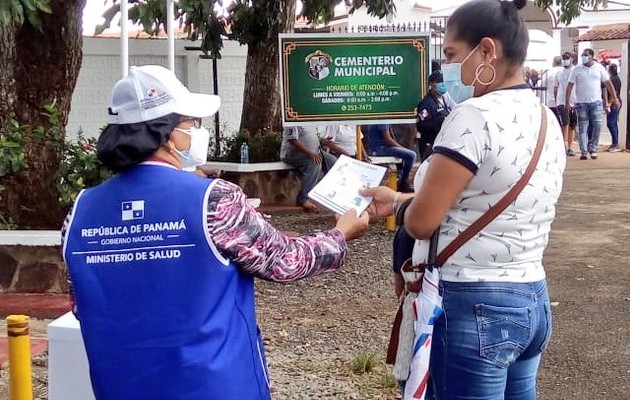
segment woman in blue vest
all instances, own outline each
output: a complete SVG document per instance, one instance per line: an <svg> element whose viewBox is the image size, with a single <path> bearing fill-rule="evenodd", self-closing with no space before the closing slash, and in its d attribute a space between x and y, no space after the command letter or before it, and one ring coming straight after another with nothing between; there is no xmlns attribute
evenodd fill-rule
<svg viewBox="0 0 630 400"><path fill-rule="evenodd" d="M276 230L251 206L240 188L220 179L206 179L181 170L206 162L209 134L201 125L201 119L218 111L220 101L217 96L190 93L170 70L157 66L131 67L130 74L115 85L109 109L110 123L100 137L97 146L99 159L118 174L99 186L82 191L62 230L64 256L70 272L96 399L193 399L197 400L270 399L270 392L262 339L256 322L253 277L280 282L289 282L337 269L343 264L347 251L346 241L360 236L367 230L368 216L357 217L353 210L340 217L334 229L292 239Z"/></svg>

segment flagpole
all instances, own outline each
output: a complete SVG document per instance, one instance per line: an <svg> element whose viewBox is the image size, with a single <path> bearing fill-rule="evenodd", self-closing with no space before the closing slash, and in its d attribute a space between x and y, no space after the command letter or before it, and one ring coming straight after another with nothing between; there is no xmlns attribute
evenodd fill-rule
<svg viewBox="0 0 630 400"><path fill-rule="evenodd" d="M170 70L174 72L175 70L175 59L174 36L174 0L167 0L167 16L166 14L167 22L167 31L168 53L168 65Z"/></svg>
<svg viewBox="0 0 630 400"><path fill-rule="evenodd" d="M121 70L123 79L128 75L129 65L128 34L128 0L121 0L121 7L120 5L121 17L120 23L121 29L120 35L121 55Z"/></svg>

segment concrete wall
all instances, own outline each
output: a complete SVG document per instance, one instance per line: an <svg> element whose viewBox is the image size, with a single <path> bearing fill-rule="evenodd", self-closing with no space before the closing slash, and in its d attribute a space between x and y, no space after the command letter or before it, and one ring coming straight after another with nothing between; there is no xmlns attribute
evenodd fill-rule
<svg viewBox="0 0 630 400"><path fill-rule="evenodd" d="M106 111L113 85L120 77L120 43L118 39L84 37L83 60L76 87L73 96L67 130L68 137L73 137L81 129L86 136L97 137L101 128L106 124L107 116ZM222 104L219 114L221 124L236 130L240 124L247 48L235 42L226 40L222 56L218 61L218 83ZM199 42L177 40L176 44L175 73L193 91L211 94L213 90L212 75L212 60L199 58L200 51L185 51L184 46L198 46ZM153 39L129 39L129 65L157 64L168 66L166 40ZM210 129L214 126L212 117L203 123Z"/></svg>
<svg viewBox="0 0 630 400"><path fill-rule="evenodd" d="M0 231L0 293L66 293L68 289L66 268L61 256L61 236L59 231Z"/></svg>
<svg viewBox="0 0 630 400"><path fill-rule="evenodd" d="M622 54L621 63L619 67L619 76L621 79L622 85L621 92L622 106L619 118L619 137L620 147L624 148L626 139L627 116L628 98L628 66L624 60L628 60L628 40L610 40L604 41L581 42L580 44L584 43L584 48L590 47L594 50L596 55L602 49L620 50ZM606 140L609 141L608 137L609 133L605 123L602 127L602 131L605 135Z"/></svg>

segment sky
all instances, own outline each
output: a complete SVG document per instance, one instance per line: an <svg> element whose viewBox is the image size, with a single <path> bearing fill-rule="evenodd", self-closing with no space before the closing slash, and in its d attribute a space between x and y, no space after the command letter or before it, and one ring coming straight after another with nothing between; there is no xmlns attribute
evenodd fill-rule
<svg viewBox="0 0 630 400"><path fill-rule="evenodd" d="M84 35L93 35L96 25L102 23L102 19L101 16L106 9L112 4L109 0L105 6L103 0L88 0L84 9L83 16L83 31ZM469 0L423 0L420 2L424 5L429 5L433 7L433 9L442 9L467 2ZM119 29L118 24L118 18L112 24L112 31L116 31Z"/></svg>

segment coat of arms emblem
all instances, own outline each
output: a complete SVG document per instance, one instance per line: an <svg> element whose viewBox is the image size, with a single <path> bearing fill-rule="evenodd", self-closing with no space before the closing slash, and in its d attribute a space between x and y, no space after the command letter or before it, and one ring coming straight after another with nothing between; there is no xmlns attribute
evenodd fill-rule
<svg viewBox="0 0 630 400"><path fill-rule="evenodd" d="M311 53L305 57L305 61L308 65L308 75L312 78L318 80L322 80L328 76L330 72L329 68L329 64L332 60L332 57L330 55L319 50Z"/></svg>

